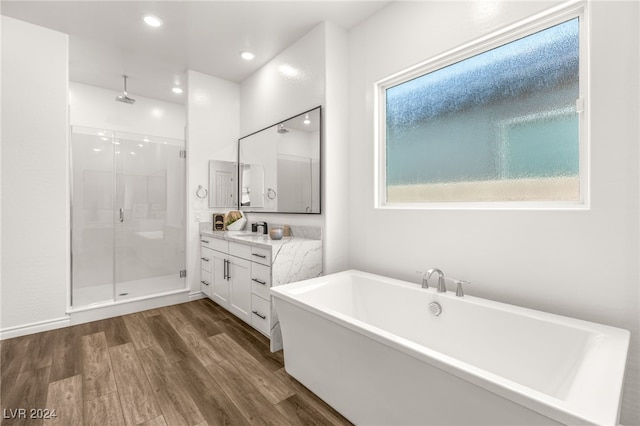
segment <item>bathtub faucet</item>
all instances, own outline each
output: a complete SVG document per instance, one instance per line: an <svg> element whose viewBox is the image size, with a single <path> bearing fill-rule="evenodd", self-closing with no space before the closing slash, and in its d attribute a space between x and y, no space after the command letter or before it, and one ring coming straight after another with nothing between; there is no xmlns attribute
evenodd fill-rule
<svg viewBox="0 0 640 426"><path fill-rule="evenodd" d="M437 268L432 268L427 271L423 276L422 283L422 288L427 288L427 290L429 286L428 284L428 280L433 273L438 273L438 277L437 292L446 292L446 288L444 276L443 272Z"/></svg>

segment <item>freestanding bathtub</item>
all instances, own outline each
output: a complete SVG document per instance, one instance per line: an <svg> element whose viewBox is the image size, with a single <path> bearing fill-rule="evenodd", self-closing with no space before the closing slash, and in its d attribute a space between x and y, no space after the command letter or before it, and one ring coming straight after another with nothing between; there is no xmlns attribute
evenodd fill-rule
<svg viewBox="0 0 640 426"><path fill-rule="evenodd" d="M271 293L281 322L286 371L356 425L513 425L581 424L614 425L618 422L623 380L629 341L629 331L469 296L456 297L454 292L437 293L435 289L423 289L416 284L352 270L271 288ZM443 310L439 316L432 315L428 306L431 302L438 302Z"/></svg>

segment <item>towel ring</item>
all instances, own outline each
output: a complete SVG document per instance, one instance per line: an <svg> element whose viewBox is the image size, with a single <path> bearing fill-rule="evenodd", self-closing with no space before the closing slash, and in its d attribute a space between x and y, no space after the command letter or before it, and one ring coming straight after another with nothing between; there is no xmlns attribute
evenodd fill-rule
<svg viewBox="0 0 640 426"><path fill-rule="evenodd" d="M203 199L207 197L208 191L207 189L203 188L203 186L202 185L198 185L198 187L196 191L196 194L197 198Z"/></svg>
<svg viewBox="0 0 640 426"><path fill-rule="evenodd" d="M276 191L271 188L268 188L267 195L268 198L272 200L276 198Z"/></svg>

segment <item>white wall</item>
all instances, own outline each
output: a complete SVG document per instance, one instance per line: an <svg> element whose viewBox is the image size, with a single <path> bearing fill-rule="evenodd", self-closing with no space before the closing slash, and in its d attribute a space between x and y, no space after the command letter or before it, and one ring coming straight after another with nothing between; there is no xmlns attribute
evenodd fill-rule
<svg viewBox="0 0 640 426"><path fill-rule="evenodd" d="M325 100L325 32L324 25L319 25L292 45L286 49L241 83L240 90L240 131L242 137L323 104Z"/></svg>
<svg viewBox="0 0 640 426"><path fill-rule="evenodd" d="M349 250L352 241L349 237L349 201L351 195L349 191L350 150L349 127L350 126L348 89L349 85L349 42L348 33L336 25L326 23L326 107L324 111L324 142L322 159L323 177L323 208L325 212L325 228L323 234L325 273L336 272L350 268ZM359 245L358 240L352 243Z"/></svg>
<svg viewBox="0 0 640 426"><path fill-rule="evenodd" d="M2 16L2 180L2 277L0 331L4 337L15 328L26 326L36 330L42 327L56 327L68 324L66 314L70 260L69 250L68 133L68 37L64 34Z"/></svg>
<svg viewBox="0 0 640 426"><path fill-rule="evenodd" d="M208 199L201 200L194 195L199 184L208 189L208 160L237 161L237 141L239 137L239 108L240 97L238 84L190 70L187 74L188 83L187 100L187 159L188 163L187 196L187 275L190 291L194 293L200 291L199 222L212 222L211 213L216 212L225 213L220 209L209 209Z"/></svg>
<svg viewBox="0 0 640 426"><path fill-rule="evenodd" d="M168 137L181 140L185 140L185 124L186 120L185 107L181 104L162 101L137 95L133 92L127 93L137 101L131 105L115 101L115 97L123 93L119 92L74 82L69 82L70 125L113 130L152 136Z"/></svg>
<svg viewBox="0 0 640 426"><path fill-rule="evenodd" d="M622 418L624 424L638 424L640 420L638 401L639 258L638 91L638 2L592 2L591 9L591 208L586 211L379 210L374 208L374 184L373 90L375 81L545 9L550 3L533 2L402 2L393 4L352 30L350 41L350 237L350 265L355 268L416 282L421 278L415 271L423 272L430 267L440 267L449 276L473 281L466 291L470 294L628 329L633 333L627 373Z"/></svg>
<svg viewBox="0 0 640 426"><path fill-rule="evenodd" d="M348 260L348 245L345 216L347 195L347 122L345 116L347 112L346 84L347 78L347 32L331 23L322 23L282 52L255 73L240 84L240 134L244 136L321 105L323 109L322 174L322 215L296 215L255 213L247 215L250 221L262 221L293 225L315 226L323 228L324 259L324 273L346 269Z"/></svg>

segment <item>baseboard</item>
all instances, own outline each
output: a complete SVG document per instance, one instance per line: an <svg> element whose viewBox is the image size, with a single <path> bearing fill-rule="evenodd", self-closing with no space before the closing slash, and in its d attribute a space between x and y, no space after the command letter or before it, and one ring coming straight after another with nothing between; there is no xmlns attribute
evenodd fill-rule
<svg viewBox="0 0 640 426"><path fill-rule="evenodd" d="M206 296L202 291L198 291L189 294L189 301L191 301L201 299L206 297Z"/></svg>
<svg viewBox="0 0 640 426"><path fill-rule="evenodd" d="M186 289L158 295L131 300L126 300L79 308L76 309L70 308L65 317L7 328L0 330L0 340L7 339L70 326L143 311L187 302L200 299L206 297L204 293L200 291L189 293Z"/></svg>
<svg viewBox="0 0 640 426"><path fill-rule="evenodd" d="M0 330L0 340L23 336L70 326L71 322L69 316L43 321L7 328Z"/></svg>

